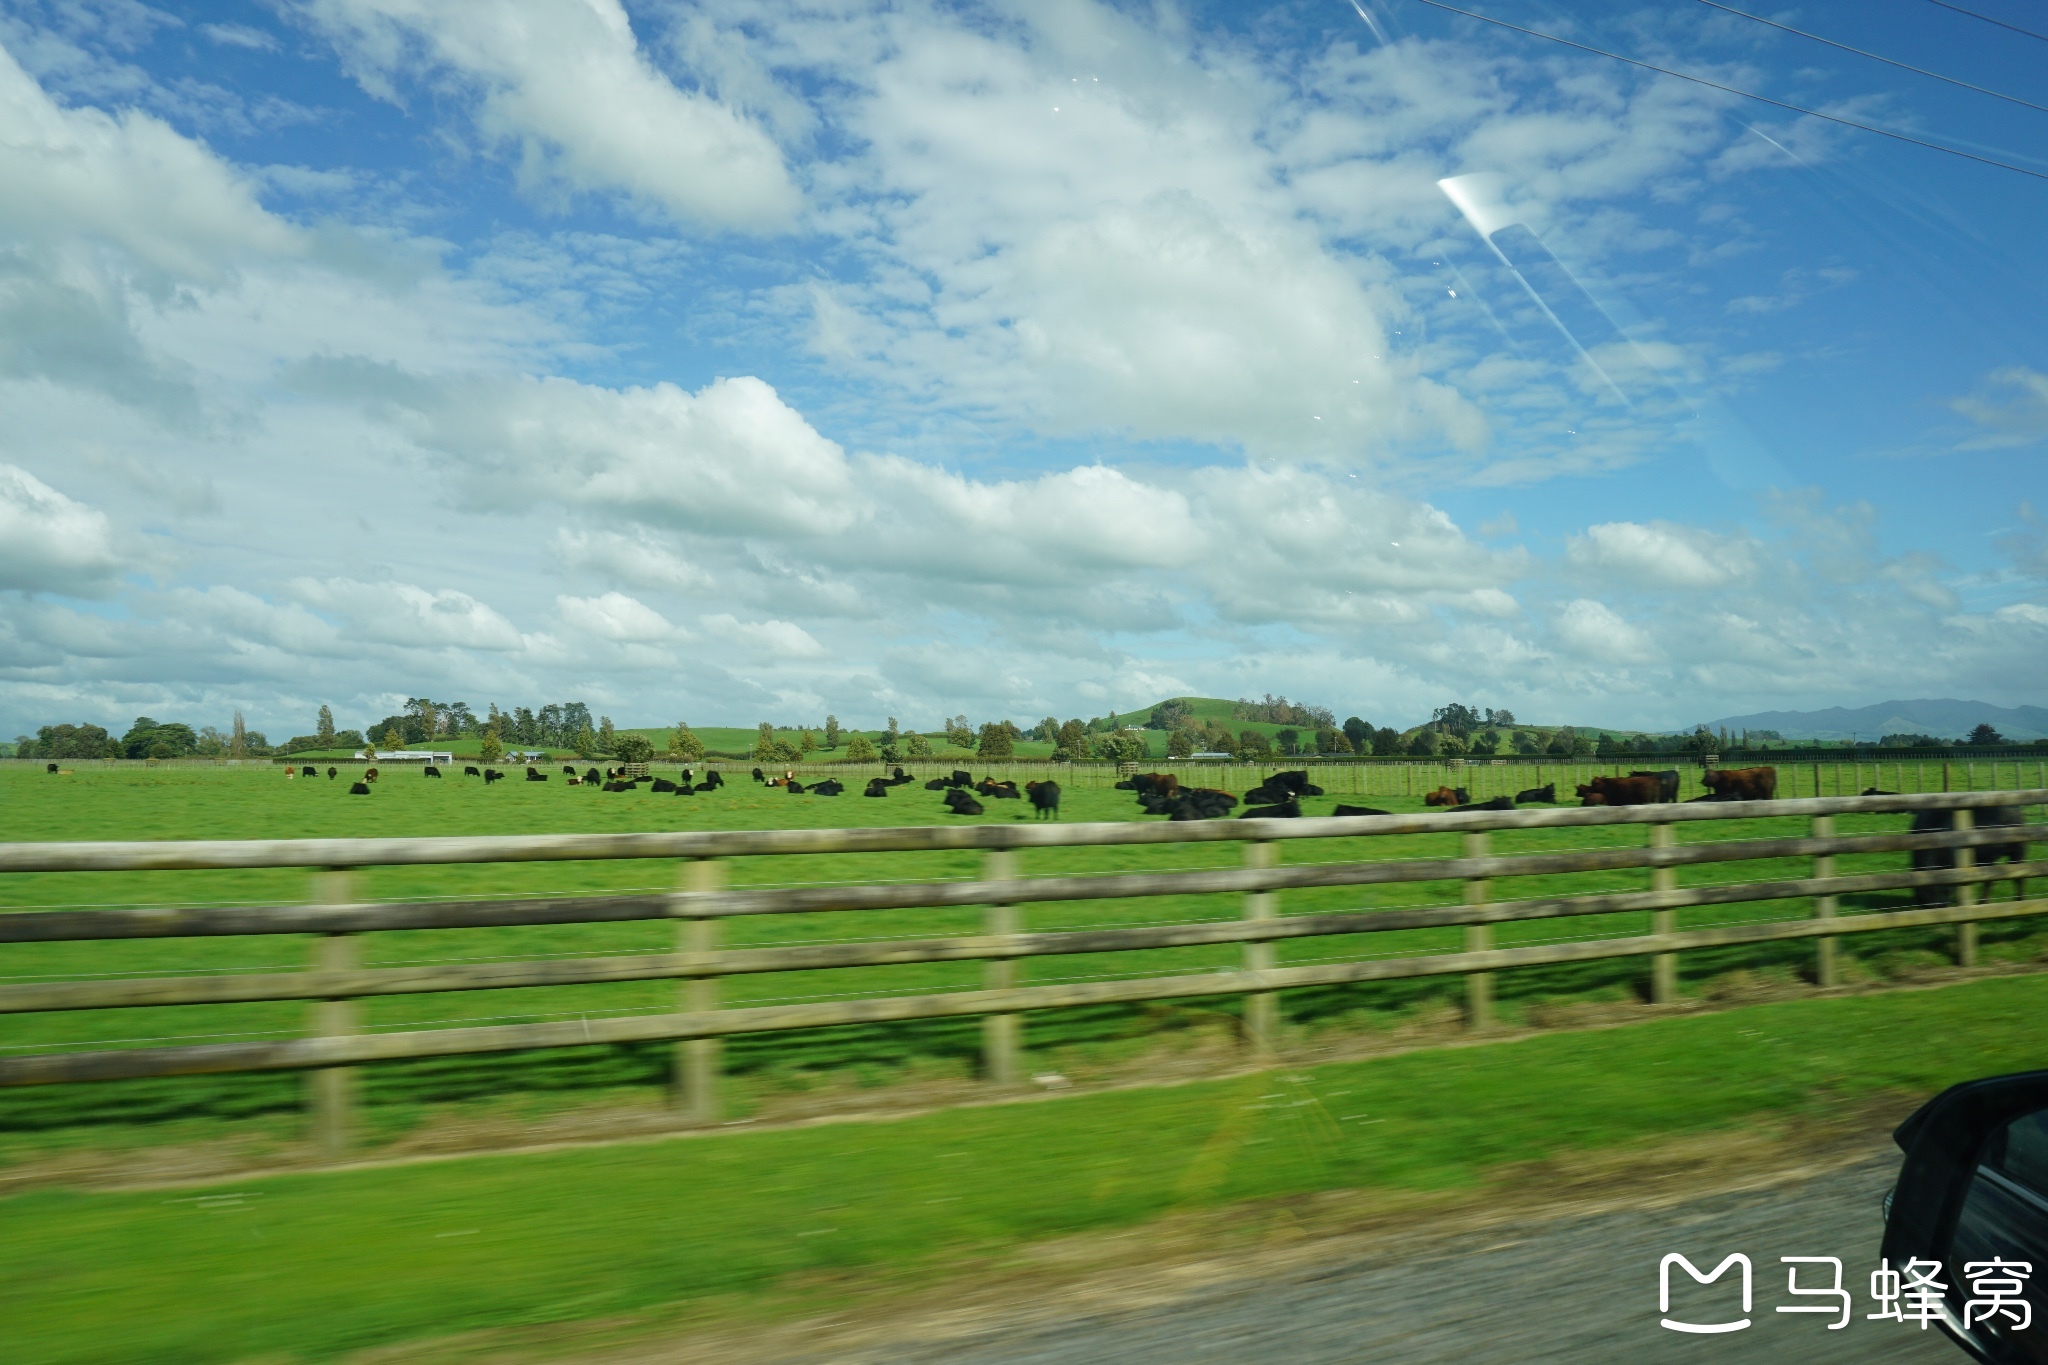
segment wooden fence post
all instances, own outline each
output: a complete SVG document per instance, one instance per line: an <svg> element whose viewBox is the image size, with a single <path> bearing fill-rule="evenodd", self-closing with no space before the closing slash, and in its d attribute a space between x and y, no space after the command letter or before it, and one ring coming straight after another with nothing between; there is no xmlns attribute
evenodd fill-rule
<svg viewBox="0 0 2048 1365"><path fill-rule="evenodd" d="M1824 988L1837 985L1837 940L1830 935L1816 939L1816 984ZM1839 898L1833 895L1819 895L1814 898L1813 914L1816 919L1834 919L1838 914ZM1812 875L1816 878L1831 878L1836 875L1836 858L1831 853L1815 856ZM1832 816L1820 815L1813 817L1811 832L1816 839L1831 838L1835 835L1835 822Z"/></svg>
<svg viewBox="0 0 2048 1365"><path fill-rule="evenodd" d="M1652 957L1651 999L1653 1004L1670 1004L1676 1002L1678 957L1673 953L1659 953ZM1675 829L1669 822L1658 822L1649 826L1649 846L1653 849L1667 849L1675 846ZM1659 866L1652 869L1651 888L1654 892L1667 892L1676 889L1676 872L1675 868ZM1652 911L1652 933L1667 934L1675 932L1676 911L1671 909Z"/></svg>
<svg viewBox="0 0 2048 1365"><path fill-rule="evenodd" d="M354 1067L331 1067L309 1071L306 1084L313 1139L318 1153L326 1159L339 1159L353 1143L358 1076ZM360 940L353 934L320 934L314 942L311 966L316 971L348 971L361 966ZM353 999L332 999L316 1001L310 1011L310 1031L317 1036L345 1036L358 1032L359 1007ZM348 905L356 900L356 873L346 869L328 869L314 873L314 904L325 906Z"/></svg>
<svg viewBox="0 0 2048 1365"><path fill-rule="evenodd" d="M1247 1045L1257 1054L1270 1055L1274 1050L1277 1032L1277 1000L1271 992L1256 992L1246 996L1244 1004L1244 1025ZM1247 892L1243 900L1243 917L1247 922L1272 920L1277 914L1277 893L1269 891ZM1278 864L1278 845L1270 840L1245 843L1242 858L1246 869L1270 869ZM1275 944L1267 941L1246 943L1243 953L1244 968L1252 972L1271 971L1275 965Z"/></svg>
<svg viewBox="0 0 2048 1365"><path fill-rule="evenodd" d="M1016 1085L1020 1075L1021 1017L1015 1014L996 1014L983 1017L984 1074L987 1081L996 1086ZM1013 904L990 903L984 910L984 933L990 936L1010 936L1019 932L1019 909ZM1016 853L1011 850L988 850L982 856L982 877L990 881L1010 881L1016 877ZM986 989L1009 989L1017 986L1018 970L1016 959L991 959L984 964L983 983Z"/></svg>
<svg viewBox="0 0 2048 1365"><path fill-rule="evenodd" d="M1968 968L1978 966L1979 925L1974 922L1964 922L1957 925L1957 966ZM1957 887L1957 905L1965 907L1977 905L1980 899L1980 887L1976 884L1964 884ZM1974 812L1967 807L1954 811L1954 826L1957 831L1974 830ZM1962 847L1955 850L1955 864L1959 869L1972 868L1977 864L1975 848Z"/></svg>
<svg viewBox="0 0 2048 1365"><path fill-rule="evenodd" d="M716 1122L720 1112L719 1083L722 1059L721 1039L703 1038L676 1043L672 1075L672 1102L686 1120L703 1123ZM678 923L678 948L685 953L695 955L717 952L720 940L720 922L716 917L690 916ZM679 879L682 891L709 895L724 889L727 879L727 864L714 858L698 858L685 863ZM719 1008L719 983L716 977L692 977L682 982L679 1004L684 1013L708 1012Z"/></svg>
<svg viewBox="0 0 2048 1365"><path fill-rule="evenodd" d="M1494 982L1491 972L1472 972L1466 976L1466 1020L1468 1029L1476 1030L1491 1027L1493 1020ZM1493 927L1487 924L1473 924L1465 926L1464 945L1466 952L1488 951L1494 946ZM1469 859L1488 857L1490 850L1490 833L1476 830L1463 835L1463 856ZM1490 884L1486 878L1467 878L1463 886L1463 903L1469 907L1483 906L1489 898Z"/></svg>

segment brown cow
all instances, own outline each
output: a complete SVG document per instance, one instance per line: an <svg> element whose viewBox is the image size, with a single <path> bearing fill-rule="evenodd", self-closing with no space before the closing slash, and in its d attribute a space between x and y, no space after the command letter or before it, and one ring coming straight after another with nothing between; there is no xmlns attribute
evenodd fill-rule
<svg viewBox="0 0 2048 1365"><path fill-rule="evenodd" d="M1765 766L1742 769L1707 771L1700 779L1709 792L1707 799L1722 801L1757 800L1774 800L1777 775L1774 767Z"/></svg>
<svg viewBox="0 0 2048 1365"><path fill-rule="evenodd" d="M1468 789L1447 787L1440 787L1424 796L1425 807L1453 807L1465 804L1469 801Z"/></svg>
<svg viewBox="0 0 2048 1365"><path fill-rule="evenodd" d="M1625 806L1661 803L1663 785L1658 775L1621 777L1595 776L1589 784L1580 785L1575 789L1584 806Z"/></svg>

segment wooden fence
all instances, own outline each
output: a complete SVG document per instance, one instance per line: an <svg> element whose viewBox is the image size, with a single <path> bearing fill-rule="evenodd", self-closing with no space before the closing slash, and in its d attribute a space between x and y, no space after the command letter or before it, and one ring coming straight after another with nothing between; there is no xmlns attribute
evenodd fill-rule
<svg viewBox="0 0 2048 1365"><path fill-rule="evenodd" d="M715 1117L723 1036L887 1021L982 1016L986 1076L1005 1084L1018 1074L1021 1014L1093 1004L1243 995L1250 1044L1271 1046L1275 990L1462 974L1471 1023L1489 1023L1494 971L1642 955L1651 959L1651 999L1675 999L1677 955L1689 949L1815 939L1817 981L1834 984L1834 941L1845 934L1955 924L1959 962L1974 964L1978 923L2048 913L2048 899L1980 900L1986 882L2048 875L2048 860L1977 866L1975 849L2041 841L2048 824L1975 828L1982 792L1704 804L1420 813L1370 817L488 837L214 842L0 844L0 873L310 868L310 900L290 905L28 910L0 915L0 944L248 935L313 935L308 971L0 984L0 1013L301 1000L312 1002L312 1036L295 1039L45 1053L0 1058L0 1087L234 1072L306 1070L316 1137L331 1152L349 1142L354 1066L399 1059L650 1041L673 1042L676 1101L696 1120ZM359 1033L355 1002L364 997L660 979L684 983L678 1012L585 1020ZM618 859L680 859L673 892L374 904L356 897L358 868ZM670 920L680 927L674 953L364 968L357 947L362 932ZM985 963L981 989L719 1009L719 979L744 974L951 961ZM723 950L718 926L729 917L839 911L984 906L981 935ZM728 889L722 860L730 857L978 849L982 875L968 880ZM1052 902L1217 893L1243 896L1241 920L1025 933L1018 908ZM1062 984L1018 985L1014 965L1022 958L1237 943L1245 956L1237 970ZM1038 848L1241 842L1241 868L1021 877L1018 856ZM1463 951L1277 967L1273 949L1280 940L1462 925ZM1459 905L1282 915L1278 897L1289 889L1449 882L1464 884ZM1282 864L1281 842L1457 832L1460 856ZM1620 912L1651 912L1649 934L1496 948L1493 925ZM1643 845L1496 854L1491 832L1627 825L1646 829ZM1503 879L1620 869L1648 871L1647 890L1497 900ZM1678 930L1674 914L1685 907L1809 900L1810 917ZM1810 858L1812 875L1679 888L1679 867ZM1840 855L1953 848L1955 867L1837 875ZM1842 895L1923 887L1952 888L1953 904L1839 916ZM1952 830L1836 834L1837 815L1955 811ZM1680 824L1790 817L1811 822L1805 834L1676 841ZM2001 792L1999 807L2048 804L2048 788Z"/></svg>

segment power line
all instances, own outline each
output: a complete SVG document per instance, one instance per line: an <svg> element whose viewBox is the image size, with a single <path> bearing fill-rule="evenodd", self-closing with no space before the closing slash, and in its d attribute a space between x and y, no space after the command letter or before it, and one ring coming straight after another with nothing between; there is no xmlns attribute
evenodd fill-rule
<svg viewBox="0 0 2048 1365"><path fill-rule="evenodd" d="M2044 34L2012 24L1942 0L1927 0L1932 4L1981 21L1996 26L2042 41L2048 41L2048 34Z"/></svg>
<svg viewBox="0 0 2048 1365"><path fill-rule="evenodd" d="M2036 171L1851 119L1824 113L1688 74L1469 11L1435 0L1416 0L1422 4L1592 54L1804 115L2016 173L2039 180L2048 181L2048 173Z"/></svg>
<svg viewBox="0 0 2048 1365"><path fill-rule="evenodd" d="M1915 66L1736 9L1715 0L1696 0L1703 5L1856 55L1975 92L1987 95L2040 112L2048 113L2048 107Z"/></svg>

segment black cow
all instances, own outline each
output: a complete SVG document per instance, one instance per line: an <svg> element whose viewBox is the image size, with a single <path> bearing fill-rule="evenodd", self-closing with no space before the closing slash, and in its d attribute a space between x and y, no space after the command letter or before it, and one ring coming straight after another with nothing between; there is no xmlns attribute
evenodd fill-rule
<svg viewBox="0 0 2048 1365"><path fill-rule="evenodd" d="M1283 802L1290 796L1298 798L1324 795L1324 790L1310 782L1307 770L1292 770L1268 775L1255 791L1246 793L1246 801L1269 799L1276 802Z"/></svg>
<svg viewBox="0 0 2048 1365"><path fill-rule="evenodd" d="M352 784L349 790L350 794L359 795L368 795L371 791L370 785L362 781L358 781Z"/></svg>
<svg viewBox="0 0 2048 1365"><path fill-rule="evenodd" d="M764 783L766 780L764 772L760 767L754 767L751 771L751 775L753 780L758 783Z"/></svg>
<svg viewBox="0 0 2048 1365"><path fill-rule="evenodd" d="M971 773L966 770L954 770L947 780L953 787L961 788L972 787Z"/></svg>
<svg viewBox="0 0 2048 1365"><path fill-rule="evenodd" d="M1339 804L1332 812L1333 816L1342 817L1388 815L1392 812L1376 808L1343 804Z"/></svg>
<svg viewBox="0 0 2048 1365"><path fill-rule="evenodd" d="M885 778L878 777L870 779L862 795L871 798L886 798L891 784Z"/></svg>
<svg viewBox="0 0 2048 1365"><path fill-rule="evenodd" d="M1874 787L1864 789L1860 794L1863 796L1882 796L1899 795L1899 792L1884 790Z"/></svg>
<svg viewBox="0 0 2048 1365"><path fill-rule="evenodd" d="M1037 818L1058 819L1061 789L1056 781L1047 780L1026 782L1025 787Z"/></svg>
<svg viewBox="0 0 2048 1365"><path fill-rule="evenodd" d="M699 784L698 790L703 791L714 790L724 785L724 781L719 770L711 769L707 771L704 783Z"/></svg>
<svg viewBox="0 0 2048 1365"><path fill-rule="evenodd" d="M817 796L836 796L844 792L844 784L836 779L828 779L813 785L810 789L810 794Z"/></svg>
<svg viewBox="0 0 2048 1365"><path fill-rule="evenodd" d="M891 776L897 784L904 783L912 780L901 766L896 766L892 768Z"/></svg>
<svg viewBox="0 0 2048 1365"><path fill-rule="evenodd" d="M563 775L572 777L577 775L575 768L571 765L564 764L562 768Z"/></svg>
<svg viewBox="0 0 2048 1365"><path fill-rule="evenodd" d="M991 778L986 778L975 789L985 796L995 799L1021 799L1021 794L1014 780L1006 780L999 782Z"/></svg>
<svg viewBox="0 0 2048 1365"><path fill-rule="evenodd" d="M544 782L548 780L548 775L540 773L536 769L528 768L525 773L525 780L529 782Z"/></svg>
<svg viewBox="0 0 2048 1365"><path fill-rule="evenodd" d="M677 790L677 784L673 781L663 778L654 778L651 784L651 791L655 793L671 793Z"/></svg>
<svg viewBox="0 0 2048 1365"><path fill-rule="evenodd" d="M478 767L473 765L465 766L464 773L465 776L480 776L480 771Z"/></svg>
<svg viewBox="0 0 2048 1365"><path fill-rule="evenodd" d="M634 791L637 787L632 783L615 779L603 783L602 790L609 793Z"/></svg>
<svg viewBox="0 0 2048 1365"><path fill-rule="evenodd" d="M315 767L309 765L301 767L301 776L306 777L314 777L318 774Z"/></svg>
<svg viewBox="0 0 2048 1365"><path fill-rule="evenodd" d="M426 765L423 769L423 777L440 779L443 775L439 768L433 765Z"/></svg>
<svg viewBox="0 0 2048 1365"><path fill-rule="evenodd" d="M936 778L928 781L924 784L925 789L931 791L943 791L952 789L954 785L946 778Z"/></svg>
<svg viewBox="0 0 2048 1365"><path fill-rule="evenodd" d="M503 780L505 774L501 771L497 769L487 769L484 774L484 781L487 786L492 783Z"/></svg>
<svg viewBox="0 0 2048 1365"><path fill-rule="evenodd" d="M786 791L790 794L803 794L806 790L805 786L798 780L792 777L786 781Z"/></svg>
<svg viewBox="0 0 2048 1365"><path fill-rule="evenodd" d="M60 770L58 763L51 762L46 765L46 774L58 774Z"/></svg>
<svg viewBox="0 0 2048 1365"><path fill-rule="evenodd" d="M1452 808L1459 811L1483 810L1490 811L1502 811L1515 809L1512 798L1501 796L1482 802L1468 803Z"/></svg>
<svg viewBox="0 0 2048 1365"><path fill-rule="evenodd" d="M1182 788L1164 802L1162 810L1153 813L1166 813L1171 821L1183 821L1225 818L1238 801L1234 795L1217 789L1195 788Z"/></svg>
<svg viewBox="0 0 2048 1365"><path fill-rule="evenodd" d="M980 815L986 812L982 804L969 795L965 789L951 788L946 793L943 801L950 813L957 815Z"/></svg>
<svg viewBox="0 0 2048 1365"><path fill-rule="evenodd" d="M595 785L601 783L605 778L595 766L586 770L583 775L583 782L587 785Z"/></svg>
<svg viewBox="0 0 2048 1365"><path fill-rule="evenodd" d="M1237 817L1243 819L1284 818L1299 818L1302 814L1298 799L1291 798L1287 801L1269 804L1250 806Z"/></svg>
<svg viewBox="0 0 2048 1365"><path fill-rule="evenodd" d="M2026 823L2024 809L2017 806L1984 806L1972 808L1975 828L1984 829L2020 826ZM2026 842L1977 845L1974 850L1976 865L1983 866L2005 861L2017 864L2027 860ZM1910 858L1913 871L1947 870L1957 866L1956 848L1913 849ZM1953 810L1915 811L1910 827L1912 834L1954 830L1956 826ZM1916 904L1927 907L1951 904L1954 888L1947 886L1915 887ZM2024 899L2025 883L2023 878L2014 877L2014 899Z"/></svg>
<svg viewBox="0 0 2048 1365"><path fill-rule="evenodd" d="M1545 804L1557 804L1555 783L1553 782L1540 788L1531 788L1518 792L1514 798L1515 803L1520 804L1540 803Z"/></svg>
<svg viewBox="0 0 2048 1365"><path fill-rule="evenodd" d="M1657 803L1677 803L1680 780L1679 770L1632 770L1630 775L1636 777L1648 777L1657 779L1658 785Z"/></svg>
<svg viewBox="0 0 2048 1365"><path fill-rule="evenodd" d="M326 776L331 780L337 777L337 769L331 766L326 769Z"/></svg>

